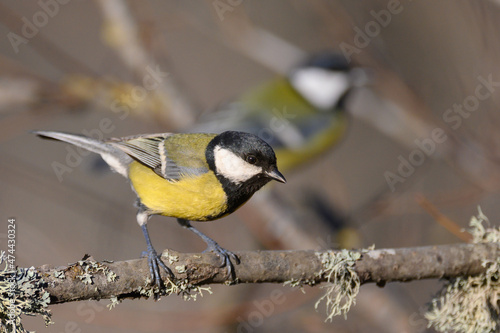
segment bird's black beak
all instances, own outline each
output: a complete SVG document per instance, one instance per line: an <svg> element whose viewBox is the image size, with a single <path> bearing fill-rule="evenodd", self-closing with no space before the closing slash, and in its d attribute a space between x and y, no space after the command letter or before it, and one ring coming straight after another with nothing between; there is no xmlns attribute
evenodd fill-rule
<svg viewBox="0 0 500 333"><path fill-rule="evenodd" d="M280 173L276 167L275 167L269 171L266 172L266 175L270 178L282 183L286 183L286 180L284 176Z"/></svg>

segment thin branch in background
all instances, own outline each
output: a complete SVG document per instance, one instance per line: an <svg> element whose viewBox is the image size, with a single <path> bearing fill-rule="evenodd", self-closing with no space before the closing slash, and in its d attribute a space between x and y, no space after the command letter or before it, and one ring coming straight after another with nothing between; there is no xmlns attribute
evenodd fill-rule
<svg viewBox="0 0 500 333"><path fill-rule="evenodd" d="M137 77L141 79L149 75L148 68L159 66L153 63L145 47L140 39L141 35L134 17L130 11L126 2L115 0L98 0L97 2L104 17L104 24L102 32L105 42L115 50L117 56L121 58L124 63ZM193 111L188 102L178 89L174 85L168 75L162 78L159 88L154 90L161 102L162 106L158 108L157 116L161 119L167 120L170 125L177 128L183 128L191 124L194 120Z"/></svg>
<svg viewBox="0 0 500 333"><path fill-rule="evenodd" d="M460 226L438 210L423 194L418 194L415 198L419 204L430 216L434 218L437 223L438 223L447 230L461 240L470 243L472 240L472 235L468 232L464 230Z"/></svg>
<svg viewBox="0 0 500 333"><path fill-rule="evenodd" d="M178 8L177 18L182 17L182 21L188 24L199 33L222 45L229 48L235 52L278 74L286 74L295 65L306 58L307 53L295 45L281 37L261 27L256 26L252 23L250 18L246 15L244 5L234 7L236 8L229 14L235 18L221 21L214 11L212 11L213 20L223 34L213 32L213 27L208 27L190 13ZM209 2L209 6L213 7L213 2Z"/></svg>

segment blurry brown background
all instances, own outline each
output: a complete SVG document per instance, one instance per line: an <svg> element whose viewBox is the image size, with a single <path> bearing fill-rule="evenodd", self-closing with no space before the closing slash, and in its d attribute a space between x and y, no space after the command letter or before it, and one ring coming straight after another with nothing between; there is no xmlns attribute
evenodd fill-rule
<svg viewBox="0 0 500 333"><path fill-rule="evenodd" d="M373 69L374 84L357 92L350 101L351 123L347 136L340 145L306 167L287 175L288 184L271 188L266 195L280 202L281 213L257 216L264 199L257 197L235 215L210 224L196 225L228 250L325 248L342 242L338 235L326 233L318 218L303 206L304 193L317 192L355 230L361 242L355 246L404 247L461 242L427 213L421 202L429 202L459 227L465 227L479 205L493 223L500 214L498 204L500 143L498 113L500 80L499 7L496 1L309 1L77 1L0 2L0 99L0 217L2 224L0 243L6 249L7 218L17 218L17 264L24 267L75 262L88 253L98 260L121 260L137 258L146 246L135 220L134 196L125 179L111 173L96 156L89 155L59 182L50 164L56 161L65 164L66 145L42 141L27 132L35 128L77 132L97 130L104 118L112 129L105 136L117 136L153 132L180 131L193 125L199 116L253 86L284 72L309 53L355 46L352 57L353 62ZM175 296L165 297L158 303L151 300L127 300L109 312L105 300L52 306L54 325L44 329L41 318L25 318L26 327L41 332L431 332L422 317L425 305L441 283L437 281L422 281L405 284L391 283L381 289L373 285L362 286L357 303L345 320L341 317L327 324L322 306L317 313L313 307L322 290L305 286L305 292L276 285L212 286L213 294L188 303ZM155 247L188 252L202 251L205 245L170 218L153 217L149 225ZM426 160L391 191L384 175L387 171L397 173L401 155L406 160L418 147L414 141L431 138L435 128L446 130L447 140L439 144ZM130 90L143 85L148 66L169 74L158 89L130 101ZM471 107L456 123L443 118L450 108L474 102L477 90L489 79L491 94ZM134 104L128 115L117 111L117 102ZM33 31L26 21L39 26Z"/></svg>

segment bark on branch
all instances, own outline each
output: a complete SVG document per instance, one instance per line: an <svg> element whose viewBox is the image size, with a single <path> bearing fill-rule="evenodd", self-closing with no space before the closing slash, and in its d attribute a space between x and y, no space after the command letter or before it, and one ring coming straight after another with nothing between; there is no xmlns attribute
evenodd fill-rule
<svg viewBox="0 0 500 333"><path fill-rule="evenodd" d="M393 281L409 281L419 279L448 278L464 275L474 275L484 272L484 267L480 264L485 260L495 260L500 254L500 245L495 243L485 244L460 244L407 248L371 250L363 254L360 260L356 261L354 268L363 283L375 282L380 285ZM37 269L47 283L46 289L51 295L51 304L90 299L105 299L114 296L120 298L141 296L138 290L145 286L150 272L145 258L116 262L103 262L90 264L99 268L86 283L82 276L85 266L78 263L68 266L57 267L45 265ZM283 283L287 281L307 281L312 284L326 281L323 266L317 251L254 251L236 253L242 261L235 268L237 283ZM170 264L166 256L164 260L179 279L187 279L191 285L226 283L226 268L220 268L218 259L213 253L190 254L168 251L170 257L174 256L178 259ZM111 282L102 271L105 266L116 275L116 279Z"/></svg>

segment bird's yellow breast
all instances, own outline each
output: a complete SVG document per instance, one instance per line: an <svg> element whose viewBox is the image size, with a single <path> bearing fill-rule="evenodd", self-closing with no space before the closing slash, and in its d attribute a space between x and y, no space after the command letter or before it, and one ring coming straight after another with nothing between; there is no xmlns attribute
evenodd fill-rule
<svg viewBox="0 0 500 333"><path fill-rule="evenodd" d="M224 213L227 209L227 200L226 195L220 183L213 172L210 171L201 175L186 177L178 181L174 182L169 181L159 176L151 169L138 162L134 161L129 165L129 177L135 191L143 204L154 214L186 219L193 221L204 221L209 220Z"/></svg>
<svg viewBox="0 0 500 333"><path fill-rule="evenodd" d="M340 114L330 119L330 125L319 132L313 135L301 146L290 149L275 149L279 171L287 171L296 167L313 158L318 156L332 146L343 137L346 131L348 122L345 115Z"/></svg>

